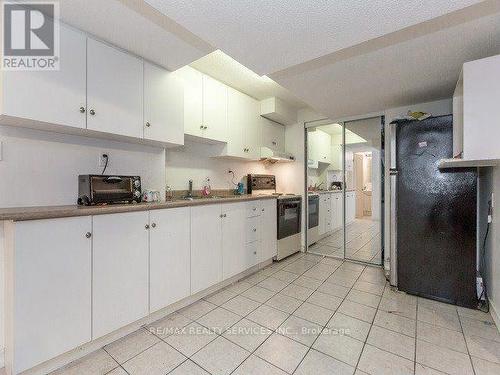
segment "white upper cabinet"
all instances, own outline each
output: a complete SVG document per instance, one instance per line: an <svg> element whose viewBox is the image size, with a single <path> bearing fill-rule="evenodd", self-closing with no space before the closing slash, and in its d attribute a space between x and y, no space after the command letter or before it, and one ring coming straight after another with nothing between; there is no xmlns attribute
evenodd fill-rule
<svg viewBox="0 0 500 375"><path fill-rule="evenodd" d="M87 129L138 138L143 138L143 64L142 60L98 41L88 38L87 43L87 108L88 112Z"/></svg>
<svg viewBox="0 0 500 375"><path fill-rule="evenodd" d="M0 96L3 100L0 111L4 115L71 127L85 129L86 123L86 35L72 29L61 24L60 31L60 71L6 71L2 72L3 83L1 88L2 92Z"/></svg>
<svg viewBox="0 0 500 375"><path fill-rule="evenodd" d="M149 216L147 211L93 216L93 246L92 315L93 339L103 336L119 328L129 324L148 315L149 311L148 297L149 293L149 250L148 243L149 231L146 226L149 222Z"/></svg>
<svg viewBox="0 0 500 375"><path fill-rule="evenodd" d="M316 130L308 133L308 159L311 160L323 163L330 164L331 160L332 149L331 144L331 138L330 134L320 130Z"/></svg>
<svg viewBox="0 0 500 375"><path fill-rule="evenodd" d="M258 114L259 108L259 102L249 96L229 87L228 90L228 103L227 107L228 113L228 132L226 156L230 156L250 159L255 160L260 158L261 130L261 122Z"/></svg>
<svg viewBox="0 0 500 375"><path fill-rule="evenodd" d="M227 140L227 100L228 90L227 86L216 80L206 75L203 75L203 123L204 137L213 140L224 142Z"/></svg>
<svg viewBox="0 0 500 375"><path fill-rule="evenodd" d="M184 89L182 80L175 74L150 63L144 61L144 138L147 139L175 145L184 145Z"/></svg>
<svg viewBox="0 0 500 375"><path fill-rule="evenodd" d="M150 211L150 312L155 312L190 295L190 220L190 207L176 208Z"/></svg>
<svg viewBox="0 0 500 375"><path fill-rule="evenodd" d="M174 73L182 80L184 87L184 131L186 134L198 137L203 137L203 74L200 72L188 66L185 66Z"/></svg>
<svg viewBox="0 0 500 375"><path fill-rule="evenodd" d="M497 108L500 101L500 55L490 57L465 63L463 67L462 74L456 88L453 100L454 128L454 135L453 148L454 156L461 156L466 160L500 160L500 149L497 142L500 137L500 125Z"/></svg>
<svg viewBox="0 0 500 375"><path fill-rule="evenodd" d="M227 138L227 86L200 72L188 66L186 66L175 72L182 80L184 84L184 109L185 133L200 139L204 139L208 141L213 141L226 142Z"/></svg>
<svg viewBox="0 0 500 375"><path fill-rule="evenodd" d="M262 137L261 142L262 146L278 152L285 152L285 127L282 125L275 122L269 120L263 117L259 117L262 125Z"/></svg>

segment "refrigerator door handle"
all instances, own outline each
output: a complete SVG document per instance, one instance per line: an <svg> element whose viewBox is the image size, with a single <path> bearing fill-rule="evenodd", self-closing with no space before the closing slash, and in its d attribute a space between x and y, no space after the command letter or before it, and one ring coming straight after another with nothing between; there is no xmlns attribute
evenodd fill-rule
<svg viewBox="0 0 500 375"><path fill-rule="evenodd" d="M399 172L396 166L396 123L389 124L390 138L390 167L389 171L390 179L390 223L390 253L389 257L390 269L390 285L397 287L398 283L397 276L397 177Z"/></svg>

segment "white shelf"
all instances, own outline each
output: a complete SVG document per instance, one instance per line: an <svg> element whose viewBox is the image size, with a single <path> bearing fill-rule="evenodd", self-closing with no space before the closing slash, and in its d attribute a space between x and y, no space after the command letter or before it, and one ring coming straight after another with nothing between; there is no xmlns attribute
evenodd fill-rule
<svg viewBox="0 0 500 375"><path fill-rule="evenodd" d="M442 169L450 168L485 167L489 167L496 166L500 164L500 160L493 159L485 160L476 160L462 159L456 158L458 159L442 159L439 163L439 168Z"/></svg>

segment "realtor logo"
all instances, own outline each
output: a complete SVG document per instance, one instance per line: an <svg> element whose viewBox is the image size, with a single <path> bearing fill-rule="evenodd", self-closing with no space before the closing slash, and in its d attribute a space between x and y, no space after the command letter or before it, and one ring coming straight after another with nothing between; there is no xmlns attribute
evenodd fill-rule
<svg viewBox="0 0 500 375"><path fill-rule="evenodd" d="M59 4L55 2L21 1L2 1L3 14L2 69L7 70L59 70Z"/></svg>

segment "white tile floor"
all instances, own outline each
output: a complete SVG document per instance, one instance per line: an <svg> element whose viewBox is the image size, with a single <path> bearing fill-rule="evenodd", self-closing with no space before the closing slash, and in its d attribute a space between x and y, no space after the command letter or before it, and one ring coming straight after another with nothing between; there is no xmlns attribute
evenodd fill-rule
<svg viewBox="0 0 500 375"><path fill-rule="evenodd" d="M484 313L418 298L394 291L388 286L380 269L308 254L298 254L281 262L276 263L241 281L180 311L152 324L56 372L60 374L92 375L97 374L125 375L184 374L279 374L420 375L451 374L500 375L500 335L490 316Z"/></svg>
<svg viewBox="0 0 500 375"><path fill-rule="evenodd" d="M357 219L346 227L346 247L345 258L375 264L381 264L381 244L380 221L374 220L370 217L365 217L361 219ZM315 244L309 247L310 252L320 255L332 256L338 258L344 258L343 245L343 230L338 230L330 235L322 239Z"/></svg>

